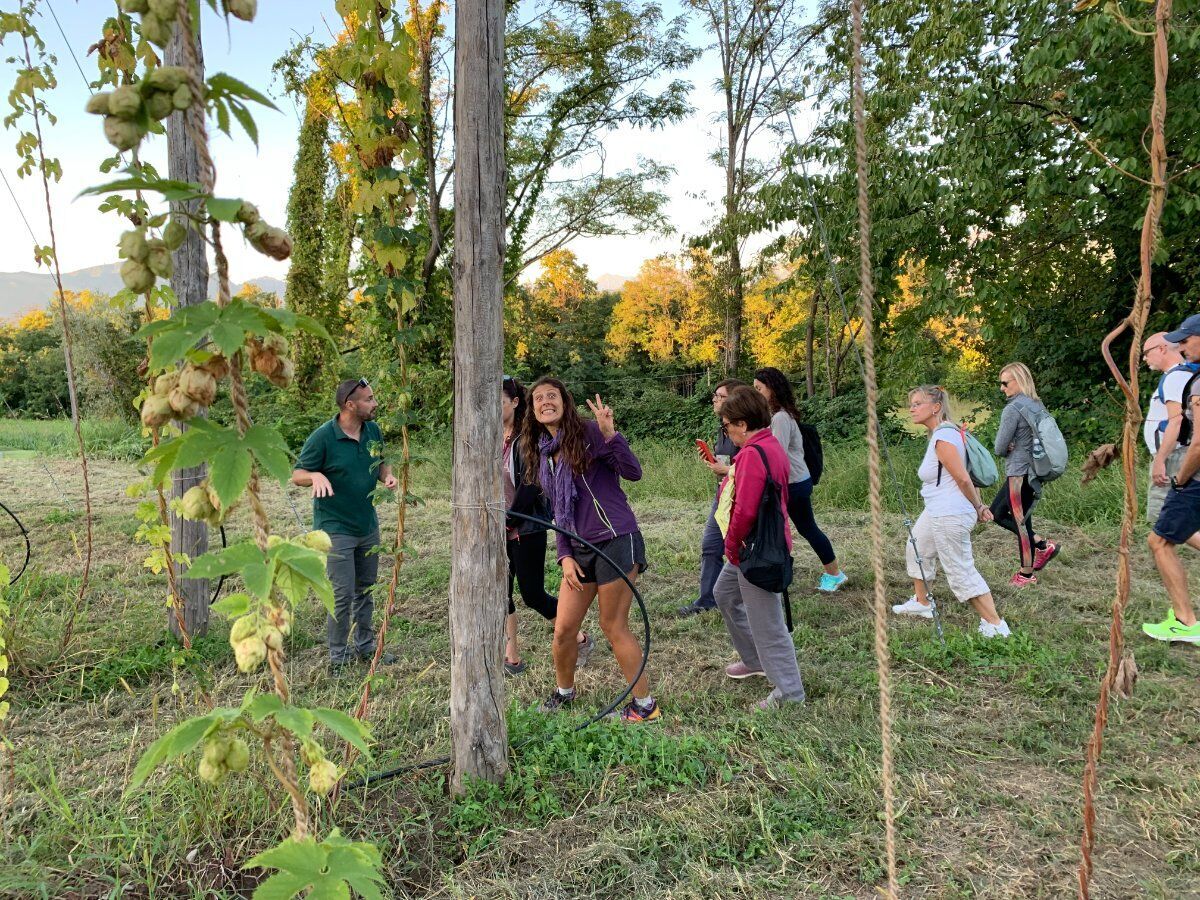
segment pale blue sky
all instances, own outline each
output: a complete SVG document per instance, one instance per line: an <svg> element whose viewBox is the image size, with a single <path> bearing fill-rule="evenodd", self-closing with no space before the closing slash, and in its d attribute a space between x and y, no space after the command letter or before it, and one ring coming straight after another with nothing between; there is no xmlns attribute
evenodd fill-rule
<svg viewBox="0 0 1200 900"><path fill-rule="evenodd" d="M331 0L260 0L258 19L251 27L236 21L227 36L224 24L209 14L206 21L205 48L207 72L224 71L272 95L281 111L261 109L254 114L261 133L258 149L239 131L232 140L218 133L213 139L220 195L245 197L256 203L269 221L283 226L295 150L299 113L272 78L270 67L299 35L326 41L338 20ZM698 111L686 122L655 132L621 130L606 142L609 162L613 172L626 167L641 155L672 164L679 170L667 189L670 200L667 212L678 233L667 237L604 238L576 241L571 247L588 266L594 279L606 273L632 276L644 260L660 253L678 251L686 234L700 231L721 191L722 175L707 157L717 145L719 128L711 119L721 108L711 89L715 61L710 53L682 76L693 82L692 103ZM64 180L51 188L61 261L64 272L115 261L115 240L123 226L116 216L97 213L95 198L74 199L83 188L103 180L96 167L111 151L102 136L100 118L82 113L88 92L54 20L46 12L37 24L50 52L58 57L58 88L48 100L59 121L45 132L48 153L61 159ZM111 6L110 0L49 0L85 73L91 78L95 61L85 56ZM40 184L32 179L16 179L15 131L0 132L0 162L39 241L46 241L46 219ZM0 249L0 271L34 271L30 238L7 191L0 190L0 221L5 221ZM234 281L269 275L282 278L287 266L267 259L234 240L228 248ZM149 141L151 160L160 163L165 152L165 139ZM12 82L12 66L4 62L0 74L6 92ZM20 46L5 44L3 58L13 55ZM693 43L705 39L693 27ZM679 9L673 0L666 9Z"/></svg>

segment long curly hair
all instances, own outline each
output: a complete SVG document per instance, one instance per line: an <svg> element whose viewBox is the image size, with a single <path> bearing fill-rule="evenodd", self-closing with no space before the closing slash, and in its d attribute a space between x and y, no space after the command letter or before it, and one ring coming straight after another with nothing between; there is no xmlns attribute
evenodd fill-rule
<svg viewBox="0 0 1200 900"><path fill-rule="evenodd" d="M524 417L521 430L521 447L525 462L525 480L531 484L539 484L540 459L539 440L549 432L537 419L532 408L534 393L539 387L548 386L555 388L559 393L563 403L563 410L559 428L561 434L560 459L568 464L576 475L584 474L588 464L588 457L585 444L585 426L571 394L562 381L553 377L546 376L538 379L528 389L526 396L530 407L529 414Z"/></svg>
<svg viewBox="0 0 1200 900"><path fill-rule="evenodd" d="M755 371L754 380L759 381L769 389L771 393L768 403L772 415L782 409L788 413L795 421L800 422L800 416L796 407L792 387L788 379L779 369L772 367L765 367Z"/></svg>

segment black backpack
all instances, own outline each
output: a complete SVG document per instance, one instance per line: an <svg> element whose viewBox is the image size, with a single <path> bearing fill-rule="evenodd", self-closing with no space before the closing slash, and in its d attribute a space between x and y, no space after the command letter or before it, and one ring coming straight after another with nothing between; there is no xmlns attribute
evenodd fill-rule
<svg viewBox="0 0 1200 900"><path fill-rule="evenodd" d="M752 445L762 459L767 479L760 499L755 527L747 538L739 565L742 575L752 584L764 590L774 593L784 593L793 581L793 559L788 551L786 530L788 526L781 500L781 491L771 475L767 458L760 446Z"/></svg>
<svg viewBox="0 0 1200 900"><path fill-rule="evenodd" d="M823 450L820 437L816 427L808 423L796 422L802 436L804 457L813 485L818 485L823 471Z"/></svg>
<svg viewBox="0 0 1200 900"><path fill-rule="evenodd" d="M1183 413L1177 440L1177 446L1183 446L1190 445L1192 439L1194 426L1192 421L1187 414L1187 410L1189 403L1189 397L1193 384L1200 376L1200 371L1196 371L1186 383L1181 398L1181 404L1183 408Z"/></svg>

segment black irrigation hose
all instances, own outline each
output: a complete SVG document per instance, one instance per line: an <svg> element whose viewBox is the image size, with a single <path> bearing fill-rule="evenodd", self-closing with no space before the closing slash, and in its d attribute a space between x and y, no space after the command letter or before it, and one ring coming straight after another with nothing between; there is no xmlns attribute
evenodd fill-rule
<svg viewBox="0 0 1200 900"><path fill-rule="evenodd" d="M621 578L630 588L639 605L644 627L644 641L642 658L637 672L621 694L593 716L572 729L571 733L577 733L606 717L630 696L634 686L644 672L648 662L651 648L650 621L646 604L637 587L611 558L595 545L570 531L536 517L508 510L508 516L543 525L585 546L619 572ZM374 785L411 772L443 766L451 762L451 757L447 756L369 774L343 787L348 790ZM517 750L536 739L531 736L511 746L511 750Z"/></svg>
<svg viewBox="0 0 1200 900"><path fill-rule="evenodd" d="M210 600L210 606L215 603L221 591L227 577L227 574L222 574L219 579ZM222 548L228 547L225 530L222 524L219 528L221 540Z"/></svg>
<svg viewBox="0 0 1200 900"><path fill-rule="evenodd" d="M25 554L24 559L20 568L15 575L10 577L9 585L15 584L21 578L27 567L31 557L31 544L28 531L14 512L2 502L0 502L0 508L11 517L20 531L25 543Z"/></svg>

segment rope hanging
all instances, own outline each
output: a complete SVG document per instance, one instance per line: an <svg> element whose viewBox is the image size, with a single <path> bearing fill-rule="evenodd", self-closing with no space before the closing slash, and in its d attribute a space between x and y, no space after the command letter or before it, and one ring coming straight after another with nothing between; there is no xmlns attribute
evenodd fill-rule
<svg viewBox="0 0 1200 900"><path fill-rule="evenodd" d="M1129 552L1134 520L1137 514L1136 443L1142 417L1139 399L1139 368L1143 335L1150 309L1152 264L1166 193L1166 150L1165 135L1166 87L1169 64L1167 36L1173 0L1158 0L1153 50L1155 82L1151 113L1150 192L1142 228L1140 250L1140 275L1133 307L1129 315L1103 341L1102 350L1105 360L1125 395L1125 417L1122 442L1122 465L1124 477L1124 502L1120 537L1115 595L1110 626L1108 663L1100 688L1092 735L1088 741L1083 783L1083 829L1078 877L1079 897L1087 900L1093 868L1092 855L1095 844L1095 794L1098 782L1097 768L1102 748L1111 694L1124 662L1123 614L1129 599L1131 578ZM1132 328L1132 342L1129 353L1129 380L1123 377L1111 354L1111 343L1128 328Z"/></svg>
<svg viewBox="0 0 1200 900"><path fill-rule="evenodd" d="M887 609L884 562L881 460L879 437L878 390L876 377L873 316L874 288L870 252L870 211L868 199L868 173L866 153L865 96L863 85L862 30L863 0L852 0L852 103L855 144L860 260L860 288L865 384L867 396L867 431L874 600L875 651L880 693L881 777L884 801L887 865L887 897L898 898L892 756L890 661L887 628Z"/></svg>

